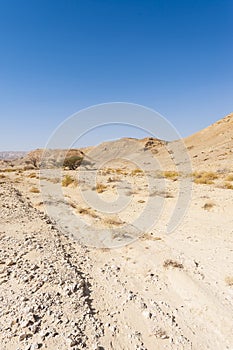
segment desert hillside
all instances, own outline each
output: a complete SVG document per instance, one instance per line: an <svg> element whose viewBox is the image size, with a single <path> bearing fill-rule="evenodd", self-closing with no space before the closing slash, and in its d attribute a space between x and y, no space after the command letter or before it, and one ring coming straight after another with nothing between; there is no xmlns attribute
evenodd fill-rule
<svg viewBox="0 0 233 350"><path fill-rule="evenodd" d="M32 151L23 158L13 161L3 161L0 170L0 338L1 350L69 349L78 350L233 350L232 322L233 306L233 258L232 220L233 200L232 135L233 116L230 115L204 130L181 141L168 142L152 138L140 140L127 138L80 150L62 150L48 151L44 169L39 168L44 150ZM86 162L73 169L68 162L66 167L59 163L65 156L72 160L83 158ZM194 169L188 168L189 156ZM189 154L183 147L185 141ZM175 160L180 163L175 168Z"/></svg>
<svg viewBox="0 0 233 350"><path fill-rule="evenodd" d="M227 170L225 171L233 170L233 112L224 118L220 120L208 127L184 139L184 141L190 153L194 169L195 168L200 168L203 170L209 169L218 170Z"/></svg>
<svg viewBox="0 0 233 350"><path fill-rule="evenodd" d="M122 156L135 161L141 157L145 159L145 164L148 152L159 162L157 167L161 170L179 170L179 163L182 163L182 156L186 162L188 157L193 170L232 171L233 157L233 112L210 126L186 138L179 140L170 142L150 137L151 138L140 139L124 138L117 140L105 142L94 147L88 147L79 149L59 150L46 150L46 158L51 168L66 157L78 156L96 163L102 162L105 154L107 162L109 157L109 153L116 158L118 153ZM44 149L37 149L26 154L21 152L17 154L14 152L10 154L3 152L0 162L0 168L5 168L9 167L31 169L40 167L42 158L45 151ZM176 152L181 153L177 158L173 156ZM178 163L178 169L176 168Z"/></svg>

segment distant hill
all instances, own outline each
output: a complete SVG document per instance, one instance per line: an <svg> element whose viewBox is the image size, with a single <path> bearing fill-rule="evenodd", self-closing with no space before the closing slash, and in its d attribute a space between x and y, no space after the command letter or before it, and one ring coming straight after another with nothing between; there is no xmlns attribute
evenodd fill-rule
<svg viewBox="0 0 233 350"><path fill-rule="evenodd" d="M0 153L0 159L3 160L13 160L21 158L25 156L27 152L21 151L3 151L1 152Z"/></svg>
<svg viewBox="0 0 233 350"><path fill-rule="evenodd" d="M192 171L191 167L185 165L189 159L193 169L194 170L233 171L233 112L210 126L184 139L169 142L153 138L136 139L132 138L124 138L112 141L104 142L96 146L77 149L71 149L67 150L63 149L51 150L46 151L46 162L49 167L55 166L66 157L79 156L90 162L97 168L101 165L114 159L116 166L121 166L128 167L130 162L149 169L155 169L155 162L150 160L156 160L158 169L184 171ZM5 168L9 166L18 168L31 169L40 167L42 157L44 153L44 149L37 149L26 154L26 152L0 152L0 167ZM179 165L179 169L176 168L175 163ZM121 161L128 158L128 161Z"/></svg>

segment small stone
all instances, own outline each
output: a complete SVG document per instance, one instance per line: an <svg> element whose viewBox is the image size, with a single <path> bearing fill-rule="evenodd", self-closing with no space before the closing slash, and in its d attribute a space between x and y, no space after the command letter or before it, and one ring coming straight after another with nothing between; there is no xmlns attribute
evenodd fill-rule
<svg viewBox="0 0 233 350"><path fill-rule="evenodd" d="M22 333L21 335L20 333L19 340L20 341L22 341L28 337L28 334L26 333Z"/></svg>
<svg viewBox="0 0 233 350"><path fill-rule="evenodd" d="M42 345L41 343L35 343L31 345L30 350L34 350L39 349L43 346Z"/></svg>

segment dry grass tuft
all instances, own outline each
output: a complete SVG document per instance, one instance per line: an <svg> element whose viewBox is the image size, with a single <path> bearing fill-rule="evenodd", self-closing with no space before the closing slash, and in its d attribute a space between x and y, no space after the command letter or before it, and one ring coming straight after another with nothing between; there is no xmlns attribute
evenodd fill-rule
<svg viewBox="0 0 233 350"><path fill-rule="evenodd" d="M223 188L228 189L229 189L233 190L233 185L229 182L225 182L223 186Z"/></svg>
<svg viewBox="0 0 233 350"><path fill-rule="evenodd" d="M119 226L125 223L118 218L119 217L111 216L113 217L109 217L105 218L102 220L104 224L105 224L111 227L114 226Z"/></svg>
<svg viewBox="0 0 233 350"><path fill-rule="evenodd" d="M226 178L225 180L228 181L233 181L233 174L229 174Z"/></svg>
<svg viewBox="0 0 233 350"><path fill-rule="evenodd" d="M173 181L177 180L178 176L179 178L179 173L175 171L164 171L163 173L163 177L168 178L166 179L175 180Z"/></svg>
<svg viewBox="0 0 233 350"><path fill-rule="evenodd" d="M183 264L173 260L169 259L168 259L164 261L163 267L166 268L172 267L173 268L183 269L184 268Z"/></svg>
<svg viewBox="0 0 233 350"><path fill-rule="evenodd" d="M69 175L65 175L65 176L62 180L62 185L63 187L67 187L72 184L77 185L77 180L76 180Z"/></svg>
<svg viewBox="0 0 233 350"><path fill-rule="evenodd" d="M163 239L161 237L153 236L153 233L145 233L140 237L141 240L145 240L158 241Z"/></svg>
<svg viewBox="0 0 233 350"><path fill-rule="evenodd" d="M30 192L35 193L40 193L40 190L38 188L34 187L33 186L30 190Z"/></svg>
<svg viewBox="0 0 233 350"><path fill-rule="evenodd" d="M97 192L98 193L103 193L108 187L106 185L99 183L98 182L95 189Z"/></svg>
<svg viewBox="0 0 233 350"><path fill-rule="evenodd" d="M94 218L98 218L98 215L92 210L90 209L92 208L79 208L78 211L78 213L84 215L88 215Z"/></svg>
<svg viewBox="0 0 233 350"><path fill-rule="evenodd" d="M37 177L36 173L31 173L27 176L30 178L36 178Z"/></svg>
<svg viewBox="0 0 233 350"><path fill-rule="evenodd" d="M233 276L227 276L225 279L226 284L231 287L233 286Z"/></svg>
<svg viewBox="0 0 233 350"><path fill-rule="evenodd" d="M138 168L139 169L135 169L131 171L131 175L134 176L141 175L143 172L143 170L142 170Z"/></svg>
<svg viewBox="0 0 233 350"><path fill-rule="evenodd" d="M194 172L192 175L194 179L194 183L199 184L212 184L215 182L212 180L218 179L218 174L217 174L213 172Z"/></svg>
<svg viewBox="0 0 233 350"><path fill-rule="evenodd" d="M203 209L208 210L209 210L215 206L216 205L212 202L206 202L203 207Z"/></svg>

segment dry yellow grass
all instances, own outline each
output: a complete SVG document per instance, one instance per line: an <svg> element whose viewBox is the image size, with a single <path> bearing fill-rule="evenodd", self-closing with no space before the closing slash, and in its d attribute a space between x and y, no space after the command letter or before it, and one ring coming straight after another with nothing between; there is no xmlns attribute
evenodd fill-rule
<svg viewBox="0 0 233 350"><path fill-rule="evenodd" d="M223 186L225 189L229 189L233 190L233 185L229 182L225 182Z"/></svg>
<svg viewBox="0 0 233 350"><path fill-rule="evenodd" d="M225 179L227 181L233 181L233 174L229 174Z"/></svg>
<svg viewBox="0 0 233 350"><path fill-rule="evenodd" d="M40 193L40 190L38 188L34 187L33 186L30 190L30 192L35 193Z"/></svg>
<svg viewBox="0 0 233 350"><path fill-rule="evenodd" d="M30 178L36 178L37 177L36 173L31 173L27 176Z"/></svg>
<svg viewBox="0 0 233 350"><path fill-rule="evenodd" d="M143 172L143 170L142 170L138 168L139 169L135 169L131 171L131 175L134 176L141 175Z"/></svg>
<svg viewBox="0 0 233 350"><path fill-rule="evenodd" d="M162 240L162 238L155 236L153 236L152 232L151 234L147 233L145 233L139 238L142 240L146 240L157 241Z"/></svg>
<svg viewBox="0 0 233 350"><path fill-rule="evenodd" d="M90 208L79 208L78 211L78 213L84 215L88 215L94 218L98 218L98 215Z"/></svg>
<svg viewBox="0 0 233 350"><path fill-rule="evenodd" d="M227 276L225 279L226 284L231 287L233 286L233 276Z"/></svg>
<svg viewBox="0 0 233 350"><path fill-rule="evenodd" d="M194 179L194 183L199 184L212 184L215 182L212 180L218 179L218 174L217 174L213 172L194 172L192 175Z"/></svg>
<svg viewBox="0 0 233 350"><path fill-rule="evenodd" d="M119 217L111 216L113 217L108 217L103 219L102 221L105 225L106 224L111 227L114 226L119 226L125 223L118 218Z"/></svg>
<svg viewBox="0 0 233 350"><path fill-rule="evenodd" d="M63 187L67 187L72 184L77 185L77 180L76 180L69 175L65 175L65 176L62 180L62 185Z"/></svg>
<svg viewBox="0 0 233 350"><path fill-rule="evenodd" d="M175 171L164 171L163 173L163 177L168 178L166 179L177 180L178 176L179 178L179 173Z"/></svg>
<svg viewBox="0 0 233 350"><path fill-rule="evenodd" d="M99 193L103 193L108 187L106 185L99 183L97 183L96 188L95 188L98 194Z"/></svg>

